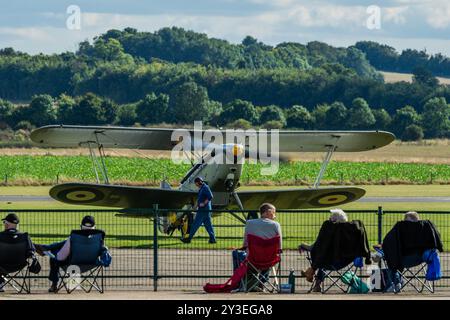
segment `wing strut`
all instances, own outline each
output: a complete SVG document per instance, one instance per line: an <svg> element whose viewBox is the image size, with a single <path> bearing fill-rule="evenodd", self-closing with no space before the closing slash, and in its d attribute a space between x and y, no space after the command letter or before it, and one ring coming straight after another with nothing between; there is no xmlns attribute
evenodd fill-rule
<svg viewBox="0 0 450 320"><path fill-rule="evenodd" d="M96 141L91 141L81 142L79 146L83 146L85 144L88 146L94 173L95 173L97 183L100 184L100 179L99 170L100 172L105 184L110 184L109 181L106 165L104 160L105 156L103 145L99 143L96 131L95 135L96 137ZM93 146L97 146L100 161L94 150Z"/></svg>
<svg viewBox="0 0 450 320"><path fill-rule="evenodd" d="M318 188L325 172L328 164L330 161L333 154L337 147L336 144L332 144L334 145L327 145L328 150L326 154L320 170L318 175L313 186L314 190ZM332 137L337 141L340 137L341 136L335 135Z"/></svg>

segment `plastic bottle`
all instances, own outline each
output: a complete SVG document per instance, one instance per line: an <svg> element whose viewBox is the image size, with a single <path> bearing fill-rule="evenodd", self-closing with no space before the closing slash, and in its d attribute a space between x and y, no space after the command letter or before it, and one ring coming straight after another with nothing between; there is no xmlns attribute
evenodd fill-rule
<svg viewBox="0 0 450 320"><path fill-rule="evenodd" d="M295 293L295 274L294 269L290 269L290 272L288 278L288 283L290 284L291 288L291 293Z"/></svg>

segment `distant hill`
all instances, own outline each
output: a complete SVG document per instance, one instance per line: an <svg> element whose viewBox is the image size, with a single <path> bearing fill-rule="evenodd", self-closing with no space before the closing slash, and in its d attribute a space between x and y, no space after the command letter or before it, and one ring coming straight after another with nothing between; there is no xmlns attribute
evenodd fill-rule
<svg viewBox="0 0 450 320"><path fill-rule="evenodd" d="M385 82L388 83L394 83L404 81L410 83L414 82L413 81L413 74L405 73L387 72L381 71L380 73L382 74ZM440 84L449 85L450 85L450 78L438 77L437 78Z"/></svg>
<svg viewBox="0 0 450 320"><path fill-rule="evenodd" d="M428 54L425 50L405 49L400 53L396 51L396 49L390 46L371 41L360 41L355 44L355 47L362 51L372 66L379 70L391 72L409 73L413 73L415 69L419 67L428 69L433 75L437 76L450 77L450 58L439 53L433 55Z"/></svg>

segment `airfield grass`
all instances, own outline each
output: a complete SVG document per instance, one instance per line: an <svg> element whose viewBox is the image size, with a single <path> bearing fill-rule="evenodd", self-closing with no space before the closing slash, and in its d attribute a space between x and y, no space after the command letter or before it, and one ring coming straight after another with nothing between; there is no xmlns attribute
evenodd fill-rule
<svg viewBox="0 0 450 320"><path fill-rule="evenodd" d="M108 209L99 207L69 205L53 201L33 201L29 202L0 202L0 208L7 210L25 210L29 209L50 210L54 209L75 210L79 212L18 212L22 222L21 229L30 233L35 243L47 243L64 240L73 228L78 228L80 219L92 209ZM346 210L372 210L366 213L358 212L349 214L349 219L360 219L365 223L371 244L375 244L377 237L377 220L376 213L378 205L382 206L384 211L393 210L399 210L403 212L410 210L423 211L450 211L449 203L420 203L414 202L414 196L450 196L450 185L403 185L373 186L363 186L367 191L366 196L375 197L411 197L411 202L395 203L372 203L354 202L340 207ZM153 224L151 220L120 217L116 216L114 211L93 213L99 226L107 232L107 246L115 248L151 248L153 241ZM218 239L218 244L208 244L208 237L204 228L200 228L191 244L186 245L180 242L179 233L175 232L173 237L169 237L160 233L158 238L160 248L172 248L195 249L205 248L212 249L225 249L241 246L244 225L226 213L213 219ZM314 241L322 222L328 218L328 212L286 213L280 212L276 218L282 226L284 237L283 242L285 249L296 249L301 242L309 243ZM0 187L0 195L28 195L43 196L48 195L49 187ZM437 221L438 228L447 230L450 226L450 216L442 215L423 215L423 218L429 218ZM388 214L383 216L384 232L388 231L393 224L401 218L401 214ZM450 233L442 232L444 244L450 242ZM256 187L260 189L269 187Z"/></svg>

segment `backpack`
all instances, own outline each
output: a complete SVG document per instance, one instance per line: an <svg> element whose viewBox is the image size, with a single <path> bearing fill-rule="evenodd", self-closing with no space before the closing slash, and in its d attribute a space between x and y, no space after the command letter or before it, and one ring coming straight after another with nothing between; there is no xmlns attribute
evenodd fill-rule
<svg viewBox="0 0 450 320"><path fill-rule="evenodd" d="M107 247L105 247L102 251L101 256L100 254L99 261L100 265L104 266L105 267L109 267L112 261L112 257Z"/></svg>
<svg viewBox="0 0 450 320"><path fill-rule="evenodd" d="M240 281L244 278L247 272L248 268L248 267L244 260L240 265L234 272L231 278L227 280L228 281L223 284L214 284L206 283L203 288L205 292L210 293L229 293L233 290L237 289L240 285Z"/></svg>
<svg viewBox="0 0 450 320"><path fill-rule="evenodd" d="M349 293L367 293L369 292L369 288L365 282L363 281L352 272L348 271L342 275L341 280L342 281L346 284L351 286Z"/></svg>

